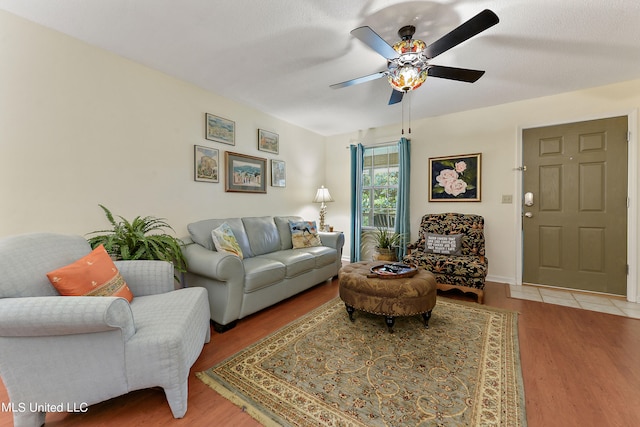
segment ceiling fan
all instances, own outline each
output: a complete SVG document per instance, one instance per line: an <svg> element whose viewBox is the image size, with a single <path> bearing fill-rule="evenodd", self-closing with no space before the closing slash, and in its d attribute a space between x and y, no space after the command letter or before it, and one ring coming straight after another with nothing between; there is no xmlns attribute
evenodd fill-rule
<svg viewBox="0 0 640 427"><path fill-rule="evenodd" d="M350 33L387 59L387 70L329 86L335 88L341 88L373 80L386 76L393 89L389 105L400 102L406 92L416 89L421 86L428 76L474 83L483 75L485 71L435 65L429 64L430 60L485 30L498 23L499 19L493 11L486 9L478 14L428 46L422 40L412 39L416 29L413 25L408 25L399 29L398 34L401 40L391 46L368 26L358 27Z"/></svg>

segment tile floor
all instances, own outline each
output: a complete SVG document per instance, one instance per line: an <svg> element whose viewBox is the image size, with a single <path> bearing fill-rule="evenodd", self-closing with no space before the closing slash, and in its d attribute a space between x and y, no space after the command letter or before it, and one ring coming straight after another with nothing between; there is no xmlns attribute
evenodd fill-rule
<svg viewBox="0 0 640 427"><path fill-rule="evenodd" d="M569 290L553 289L542 287L526 285L509 285L511 298L524 299L596 311L638 319L640 319L640 304L632 303L618 297L609 297L605 295L594 294L575 292Z"/></svg>

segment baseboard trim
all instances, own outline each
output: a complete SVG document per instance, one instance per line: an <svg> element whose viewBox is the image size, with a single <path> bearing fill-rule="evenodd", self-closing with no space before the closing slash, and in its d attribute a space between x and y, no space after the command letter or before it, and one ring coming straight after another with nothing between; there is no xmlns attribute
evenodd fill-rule
<svg viewBox="0 0 640 427"><path fill-rule="evenodd" d="M516 284L516 279L513 277L497 276L491 275L486 276L486 281L493 282L502 283L511 285Z"/></svg>

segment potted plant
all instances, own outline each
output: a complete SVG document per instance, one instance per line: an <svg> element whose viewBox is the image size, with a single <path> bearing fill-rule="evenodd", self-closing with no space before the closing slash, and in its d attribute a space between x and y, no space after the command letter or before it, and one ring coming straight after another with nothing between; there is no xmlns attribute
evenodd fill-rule
<svg viewBox="0 0 640 427"><path fill-rule="evenodd" d="M88 234L102 233L87 239L91 246L95 248L102 244L111 257L117 260L159 260L171 262L176 270L180 272L186 272L187 262L181 250L183 243L177 238L165 233L165 229L174 230L164 219L150 216L143 217L137 216L131 222L120 216L117 222L110 210L103 205L99 205L103 210L113 229L94 231Z"/></svg>
<svg viewBox="0 0 640 427"><path fill-rule="evenodd" d="M401 235L384 227L377 227L376 230L371 232L370 239L375 246L375 252L373 256L374 260L397 261L397 255L396 250L401 241Z"/></svg>

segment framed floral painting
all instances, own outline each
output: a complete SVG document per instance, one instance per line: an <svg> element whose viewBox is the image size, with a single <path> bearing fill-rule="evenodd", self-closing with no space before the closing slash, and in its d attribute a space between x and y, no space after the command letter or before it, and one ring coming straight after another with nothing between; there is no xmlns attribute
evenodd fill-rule
<svg viewBox="0 0 640 427"><path fill-rule="evenodd" d="M448 201L456 201L477 202L481 201L481 153L476 153L472 154L429 158L429 175L430 179L429 194L429 202Z"/></svg>

